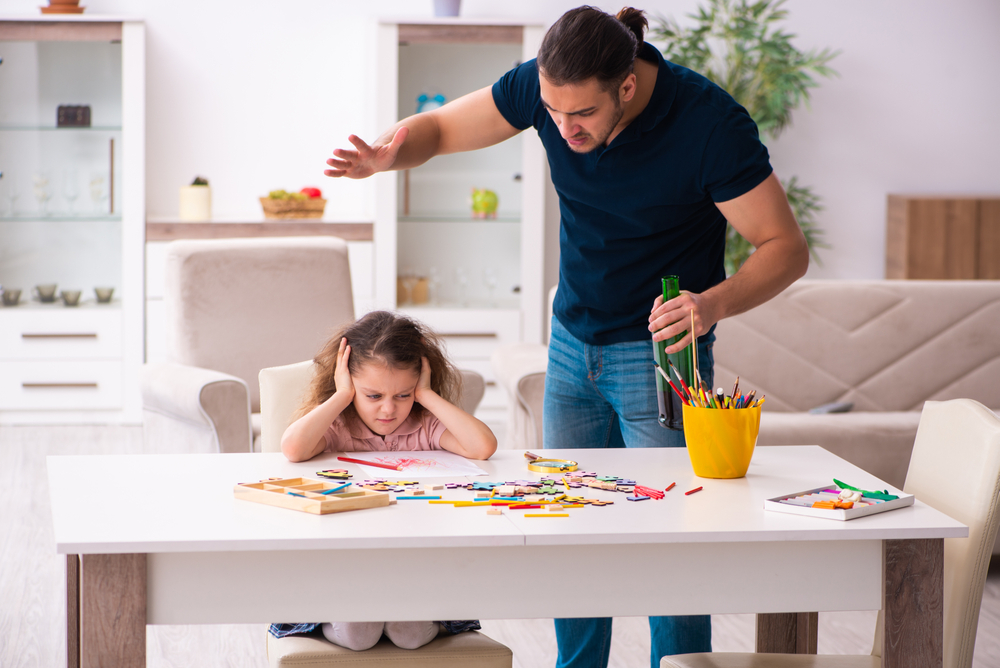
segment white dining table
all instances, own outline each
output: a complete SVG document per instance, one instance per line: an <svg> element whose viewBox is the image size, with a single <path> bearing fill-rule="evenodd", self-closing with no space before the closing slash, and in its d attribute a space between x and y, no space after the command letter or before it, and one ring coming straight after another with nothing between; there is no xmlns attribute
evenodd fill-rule
<svg viewBox="0 0 1000 668"><path fill-rule="evenodd" d="M348 468L355 483L371 477L359 467L327 453L305 463L290 463L280 454L49 456L47 464L57 553L67 555L69 666L145 666L145 625L447 619L484 619L758 613L757 651L815 652L816 612L884 609L886 617L883 667L940 667L943 626L943 539L967 537L967 527L916 499L913 506L844 522L763 510L766 499L829 485L836 478L861 488L900 491L817 446L757 447L746 477L729 480L696 478L684 448L545 450L545 456L578 461L582 470L623 477L660 490L677 483L661 500L627 501L627 493L581 488L572 493L615 503L565 510L569 517L525 517L526 511L504 509L502 515L488 515L485 508L402 500L385 507L318 515L236 499L234 485L277 477L313 477L323 469ZM480 465L485 474L454 482L534 480L543 476L529 471L522 451L502 450ZM461 488L436 492L446 499L472 500L476 494Z"/></svg>

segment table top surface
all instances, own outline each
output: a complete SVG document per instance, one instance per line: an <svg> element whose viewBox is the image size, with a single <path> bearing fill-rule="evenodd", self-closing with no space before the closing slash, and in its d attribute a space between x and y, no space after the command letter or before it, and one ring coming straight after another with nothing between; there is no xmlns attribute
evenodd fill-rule
<svg viewBox="0 0 1000 668"><path fill-rule="evenodd" d="M48 456L48 473L57 553L90 554L319 549L429 548L517 546L866 540L967 537L968 527L916 500L914 506L842 522L763 510L764 500L829 484L836 478L861 488L898 490L818 446L757 447L746 477L733 480L702 479L694 475L685 449L658 448L544 451L545 456L579 461L582 470L629 478L659 490L676 481L663 500L627 501L629 494L584 488L574 490L574 494L615 502L611 505L567 510L568 518L526 518L523 511L505 510L502 516L488 516L484 509L404 500L386 507L319 515L235 499L234 485L274 477L316 477L317 470L347 468L356 482L370 478L358 465L341 462L330 452L303 463L290 463L280 454L112 455ZM522 450L500 450L487 462L476 462L487 474L453 481L504 481L540 479L542 475L528 471ZM463 488L439 492L444 499L472 500L476 494ZM687 496L683 492L701 486L701 491Z"/></svg>

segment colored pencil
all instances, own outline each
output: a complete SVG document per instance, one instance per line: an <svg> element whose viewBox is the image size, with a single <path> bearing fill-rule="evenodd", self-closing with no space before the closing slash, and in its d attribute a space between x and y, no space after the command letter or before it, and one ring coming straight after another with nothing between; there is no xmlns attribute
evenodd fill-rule
<svg viewBox="0 0 1000 668"><path fill-rule="evenodd" d="M691 330L690 330L692 341L690 345L692 353L692 367L693 371L692 386L696 386L700 388L700 375L698 371L697 348L698 343L695 328L694 312L692 308L690 313L691 317Z"/></svg>
<svg viewBox="0 0 1000 668"><path fill-rule="evenodd" d="M690 495L700 491L704 488L700 486L696 488L685 492L685 495Z"/></svg>
<svg viewBox="0 0 1000 668"><path fill-rule="evenodd" d="M391 470L402 471L403 467L402 466L386 464L358 459L356 459L345 457L337 457L338 460L357 464L377 467Z"/></svg>
<svg viewBox="0 0 1000 668"><path fill-rule="evenodd" d="M347 487L353 483L347 483L331 489L318 492L318 493L326 495L334 493Z"/></svg>
<svg viewBox="0 0 1000 668"><path fill-rule="evenodd" d="M668 375L665 373L658 363L654 361L653 363L655 367L664 379L670 386L684 404L690 404L690 403L670 379Z"/></svg>
<svg viewBox="0 0 1000 668"><path fill-rule="evenodd" d="M667 492L671 490L676 484L676 482L672 482L668 487L666 487L664 491Z"/></svg>

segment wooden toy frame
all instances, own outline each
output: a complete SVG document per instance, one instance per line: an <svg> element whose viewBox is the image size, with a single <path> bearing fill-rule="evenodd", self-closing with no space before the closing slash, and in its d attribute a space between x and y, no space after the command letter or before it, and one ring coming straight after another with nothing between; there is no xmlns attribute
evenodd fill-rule
<svg viewBox="0 0 1000 668"><path fill-rule="evenodd" d="M343 482L302 478L275 478L253 483L239 483L234 488L234 498L316 514L327 514L389 505L391 501L389 494L368 489L346 488L344 493L322 494L318 492L344 486ZM298 496L289 492L303 495Z"/></svg>

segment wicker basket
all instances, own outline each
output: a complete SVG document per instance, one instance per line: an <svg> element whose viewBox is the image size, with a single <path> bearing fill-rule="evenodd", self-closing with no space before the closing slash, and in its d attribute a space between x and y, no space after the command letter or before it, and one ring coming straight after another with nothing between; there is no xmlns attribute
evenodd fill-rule
<svg viewBox="0 0 1000 668"><path fill-rule="evenodd" d="M266 197L259 198L266 219L289 219L322 218L327 200L320 198L312 198L304 200L280 199L273 199Z"/></svg>

